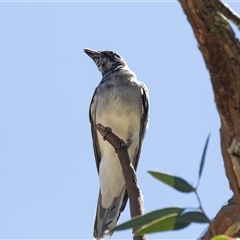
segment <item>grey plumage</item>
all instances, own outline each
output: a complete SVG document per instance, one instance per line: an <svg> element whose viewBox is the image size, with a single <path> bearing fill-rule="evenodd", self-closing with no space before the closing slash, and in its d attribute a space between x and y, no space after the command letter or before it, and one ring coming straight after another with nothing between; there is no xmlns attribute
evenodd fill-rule
<svg viewBox="0 0 240 240"><path fill-rule="evenodd" d="M102 75L102 80L96 88L91 101L89 113L93 142L94 153L100 182L100 188L97 208L94 226L94 238L98 239L102 239L107 232L116 226L120 213L124 210L128 197L121 167L117 156L112 146L101 137L92 124L100 123L111 128L114 133L128 144L128 150L131 161L136 170L138 164L142 143L144 137L148 122L149 99L146 86L137 80L136 76L129 68L124 60L117 53L110 51L97 51L89 49L84 49L85 53L92 58Z"/></svg>

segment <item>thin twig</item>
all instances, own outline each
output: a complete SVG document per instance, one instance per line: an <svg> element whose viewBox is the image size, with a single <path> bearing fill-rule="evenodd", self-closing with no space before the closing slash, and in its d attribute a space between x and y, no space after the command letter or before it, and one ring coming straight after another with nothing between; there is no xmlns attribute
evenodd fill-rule
<svg viewBox="0 0 240 240"><path fill-rule="evenodd" d="M207 216L203 208L203 206L201 202L200 198L197 192L197 189L194 189L194 192L196 196L199 203L199 208L205 216ZM210 222L210 221L209 220L209 222Z"/></svg>

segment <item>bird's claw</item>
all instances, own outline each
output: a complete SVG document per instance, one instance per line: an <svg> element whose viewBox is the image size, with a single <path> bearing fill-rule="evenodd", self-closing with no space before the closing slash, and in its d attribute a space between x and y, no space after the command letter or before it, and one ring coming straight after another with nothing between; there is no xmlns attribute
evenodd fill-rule
<svg viewBox="0 0 240 240"><path fill-rule="evenodd" d="M119 144L115 150L116 154L118 150L127 146L127 144L121 139L119 139Z"/></svg>
<svg viewBox="0 0 240 240"><path fill-rule="evenodd" d="M104 133L103 140L106 140L106 136L113 131L112 130L110 127L105 127Z"/></svg>

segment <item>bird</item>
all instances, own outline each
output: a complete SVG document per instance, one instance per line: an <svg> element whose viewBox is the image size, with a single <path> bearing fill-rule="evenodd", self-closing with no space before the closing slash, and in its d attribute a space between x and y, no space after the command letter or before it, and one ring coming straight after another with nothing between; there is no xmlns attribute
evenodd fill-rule
<svg viewBox="0 0 240 240"><path fill-rule="evenodd" d="M85 48L84 51L94 62L103 76L99 84L95 89L89 108L89 117L90 121L94 152L100 185L97 207L94 224L93 237L97 240L103 239L105 235L112 235L111 229L115 227L119 218L127 203L128 197L122 170L118 157L115 150L99 133L94 126L98 123L110 128L113 132L127 144L130 159L136 171L138 164L142 145L146 130L148 126L149 112L149 99L148 90L144 83L138 81L134 72L130 70L125 60L117 53L109 50L101 51Z"/></svg>

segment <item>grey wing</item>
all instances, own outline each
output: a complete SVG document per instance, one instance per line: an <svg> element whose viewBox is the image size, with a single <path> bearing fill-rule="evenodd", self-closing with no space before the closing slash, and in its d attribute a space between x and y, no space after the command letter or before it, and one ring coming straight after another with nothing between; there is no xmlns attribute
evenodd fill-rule
<svg viewBox="0 0 240 240"><path fill-rule="evenodd" d="M139 147L137 152L136 153L134 161L134 168L137 169L138 164L141 151L142 143L145 136L146 130L148 126L148 122L149 104L149 99L147 87L142 83L140 83L141 90L142 108L142 114L140 132L139 143Z"/></svg>
<svg viewBox="0 0 240 240"><path fill-rule="evenodd" d="M142 144L148 125L149 106L150 105L148 92L147 88L144 83L141 82L140 84L141 90L142 109L142 114L140 132L139 143L139 147L137 151L136 152L135 158L133 162L133 164L136 171L138 164L141 151ZM128 196L127 191L126 191L124 196L122 205L120 211L122 212L124 209L126 205L128 198Z"/></svg>
<svg viewBox="0 0 240 240"><path fill-rule="evenodd" d="M89 112L89 118L91 125L91 129L93 144L94 153L95 157L96 164L98 173L99 173L99 166L101 158L98 142L97 135L97 131L95 127L94 128L94 124L96 124L95 120L96 112L96 103L97 101L96 94L98 87L96 87L96 88L93 95L90 105Z"/></svg>

